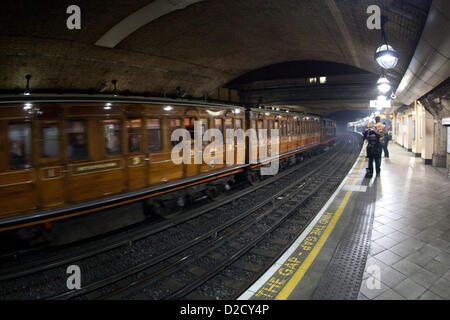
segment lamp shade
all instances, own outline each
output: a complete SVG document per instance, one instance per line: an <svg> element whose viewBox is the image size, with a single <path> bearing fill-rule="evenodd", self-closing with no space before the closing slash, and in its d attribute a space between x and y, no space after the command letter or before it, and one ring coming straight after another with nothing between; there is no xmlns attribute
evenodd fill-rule
<svg viewBox="0 0 450 320"><path fill-rule="evenodd" d="M395 49L391 46L387 44L382 44L376 51L375 55L375 59L380 66L385 69L391 69L395 67L397 65L399 58L398 54Z"/></svg>
<svg viewBox="0 0 450 320"><path fill-rule="evenodd" d="M377 84L379 92L383 93L384 94L388 93L391 89L392 87L390 82L385 76L381 76L377 83Z"/></svg>

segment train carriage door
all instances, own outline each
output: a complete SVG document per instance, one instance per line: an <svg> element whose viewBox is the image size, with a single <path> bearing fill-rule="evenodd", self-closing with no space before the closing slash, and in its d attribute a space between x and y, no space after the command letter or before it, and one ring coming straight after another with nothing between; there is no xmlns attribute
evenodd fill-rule
<svg viewBox="0 0 450 320"><path fill-rule="evenodd" d="M223 140L222 147L219 146L217 150L213 153L212 154L217 157L221 159L222 159L222 164L218 163L214 163L214 161L210 163L210 166L215 169L218 169L223 167L226 159L225 158L225 147L224 149L225 138L223 124L223 119L219 118L215 118L214 121L214 128L218 130L222 133L222 138Z"/></svg>
<svg viewBox="0 0 450 320"><path fill-rule="evenodd" d="M250 156L249 161L256 163L258 160L259 159L258 154L258 142L257 135L258 137L256 120L254 119L253 118L250 122L250 127L254 132L256 134L249 137L249 141L252 140L252 143L249 144L249 155L251 152L251 158ZM257 113L253 113L254 116ZM256 140L256 141L254 140L255 138Z"/></svg>
<svg viewBox="0 0 450 320"><path fill-rule="evenodd" d="M279 120L275 120L274 123L274 130L277 130L278 132L278 142L279 146L278 147L279 153L281 153L280 146L281 148L280 144L281 146L282 133L280 129L280 124ZM272 142L273 144L273 141Z"/></svg>
<svg viewBox="0 0 450 320"><path fill-rule="evenodd" d="M206 156L205 155L205 148L210 144L210 140L203 139L203 137L206 131L209 130L210 126L210 119L208 118L203 118L201 119L200 119L202 127L202 156L201 173L204 173L212 170L212 169L209 164L210 157Z"/></svg>
<svg viewBox="0 0 450 320"><path fill-rule="evenodd" d="M0 198L1 204L0 217L9 215L13 213L20 212L37 208L38 204L38 200L36 190L36 171L34 167L33 158L32 122L23 118L13 121L5 122L5 127L1 127L4 136L6 141L6 147L3 154L7 157L6 170L0 173Z"/></svg>
<svg viewBox="0 0 450 320"><path fill-rule="evenodd" d="M128 182L128 190L134 190L144 188L147 184L147 171L146 154L144 153L143 136L143 120L140 118L128 118L126 121L126 129L127 137L125 141L126 149L124 153L127 154Z"/></svg>
<svg viewBox="0 0 450 320"><path fill-rule="evenodd" d="M245 162L245 139L243 135L241 136L237 134L235 134L237 136L234 138L235 146L235 159L234 164L237 165L244 164ZM243 130L243 121L244 120L236 118L238 119L235 119L235 133L239 130ZM242 133L245 134L245 132Z"/></svg>
<svg viewBox="0 0 450 320"><path fill-rule="evenodd" d="M267 139L268 137L267 144L267 153L270 158L272 155L272 136L273 124L273 120L269 119L268 121L267 119Z"/></svg>
<svg viewBox="0 0 450 320"><path fill-rule="evenodd" d="M233 165L235 160L235 143L234 134L232 137L228 138L227 133L229 130L233 131L233 118L227 117L225 120L224 141L225 145L224 154L224 162L226 165L228 167ZM227 154L228 154L231 153L233 154L232 161L232 163L228 163L231 161L227 161Z"/></svg>
<svg viewBox="0 0 450 320"><path fill-rule="evenodd" d="M195 158L196 152L201 152L201 150L195 150L195 123L198 119L195 117L185 117L184 120L184 128L189 132L190 138L190 148L191 152L190 156L191 164L186 164L185 167L185 177L189 177L194 176L199 174L201 168L201 164L195 164Z"/></svg>
<svg viewBox="0 0 450 320"><path fill-rule="evenodd" d="M286 120L282 120L281 123L281 139L280 154L287 152L288 147L287 128L287 122Z"/></svg>
<svg viewBox="0 0 450 320"><path fill-rule="evenodd" d="M260 119L258 120L257 121L257 130L258 144L258 148L259 160L261 161L265 158L267 157L267 153L265 154L261 154L260 150L262 149L263 150L267 148L267 141L268 140L264 139L263 133L264 127L264 120Z"/></svg>
<svg viewBox="0 0 450 320"><path fill-rule="evenodd" d="M57 120L37 120L38 149L39 166L38 173L39 181L38 186L40 202L40 206L43 208L49 208L65 204L64 184L65 170L62 160L61 131L61 122Z"/></svg>

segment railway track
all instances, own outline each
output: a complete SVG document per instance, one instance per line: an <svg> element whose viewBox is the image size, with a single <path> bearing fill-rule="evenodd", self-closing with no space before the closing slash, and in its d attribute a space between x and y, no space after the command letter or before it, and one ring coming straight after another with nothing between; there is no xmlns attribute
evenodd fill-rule
<svg viewBox="0 0 450 320"><path fill-rule="evenodd" d="M341 139L335 148L307 162L284 171L278 175L220 201L208 205L194 212L189 212L174 220L124 233L78 249L74 252L51 256L38 262L30 263L18 269L3 269L0 279L4 293L0 293L0 298L5 298L94 299L144 298L149 299L177 299L193 297L213 298L219 292L219 298L229 298L237 295L275 260L281 251L309 221L316 212L314 208L305 208L308 203L321 203L321 197L326 198L325 185L332 189L341 181L333 176L338 171L348 171L352 163L347 152L352 153L348 146L353 145L354 154L360 145L355 137L353 143L347 143L348 139ZM68 263L79 264L82 270L88 270L88 276L83 278L82 290L68 291L64 287L66 278L65 267ZM285 232L287 243L278 239L273 246L281 250L272 250L266 241L282 229L291 230ZM25 293L10 286L13 282L26 283L28 279L31 283L38 282L38 285ZM244 280L226 286L227 274L236 274L236 278ZM253 256L263 262L254 264L243 262ZM110 266L106 277L98 266ZM213 295L207 293L209 289L219 287ZM302 207L303 215L296 214ZM291 227L295 221L296 233ZM141 253L142 259L136 259Z"/></svg>

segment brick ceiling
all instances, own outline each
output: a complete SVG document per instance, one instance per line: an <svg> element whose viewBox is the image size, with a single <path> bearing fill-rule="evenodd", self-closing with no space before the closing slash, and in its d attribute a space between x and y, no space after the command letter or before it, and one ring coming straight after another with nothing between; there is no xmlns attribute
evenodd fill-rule
<svg viewBox="0 0 450 320"><path fill-rule="evenodd" d="M147 0L107 1L80 0L76 2L82 10L82 29L71 31L66 28L66 8L74 2L65 0L51 1L7 0L2 2L0 17L0 91L12 91L25 86L25 74L32 74L31 87L35 90L69 90L89 91L111 90L111 80L118 79L118 90L139 94L148 93L157 94L174 92L178 86L194 97L199 97L253 70L280 63L292 61L315 60L341 63L374 73L380 72L373 58L374 51L380 43L380 32L366 29L366 10L369 5L379 5L390 21L386 26L388 39L400 54L400 61L395 71L398 82L404 73L415 50L431 0L205 0L191 5L185 9L172 12L146 25L126 38L114 48L99 47L94 44L104 34L123 19L152 1Z"/></svg>

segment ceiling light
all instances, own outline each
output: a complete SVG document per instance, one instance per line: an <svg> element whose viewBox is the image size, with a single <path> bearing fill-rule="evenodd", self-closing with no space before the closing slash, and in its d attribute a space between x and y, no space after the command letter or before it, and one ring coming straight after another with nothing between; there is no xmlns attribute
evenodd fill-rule
<svg viewBox="0 0 450 320"><path fill-rule="evenodd" d="M164 110L167 111L172 111L173 109L173 107L171 106L168 106L164 107Z"/></svg>
<svg viewBox="0 0 450 320"><path fill-rule="evenodd" d="M27 80L26 87L24 93L24 95L30 95L31 93L30 87L29 83L31 78L31 74L30 76L29 74L25 76L26 80Z"/></svg>
<svg viewBox="0 0 450 320"><path fill-rule="evenodd" d="M390 91L392 87L390 81L388 80L386 76L381 76L377 83L378 87L378 89L381 93L385 94L389 92Z"/></svg>
<svg viewBox="0 0 450 320"><path fill-rule="evenodd" d="M118 80L112 80L112 83L114 87L113 91L113 95L116 96L120 95L119 94L119 93L116 87L117 81Z"/></svg>
<svg viewBox="0 0 450 320"><path fill-rule="evenodd" d="M385 69L390 69L394 68L397 64L399 59L399 56L395 49L391 46L387 44L382 44L376 51L375 55L375 59L380 66Z"/></svg>

